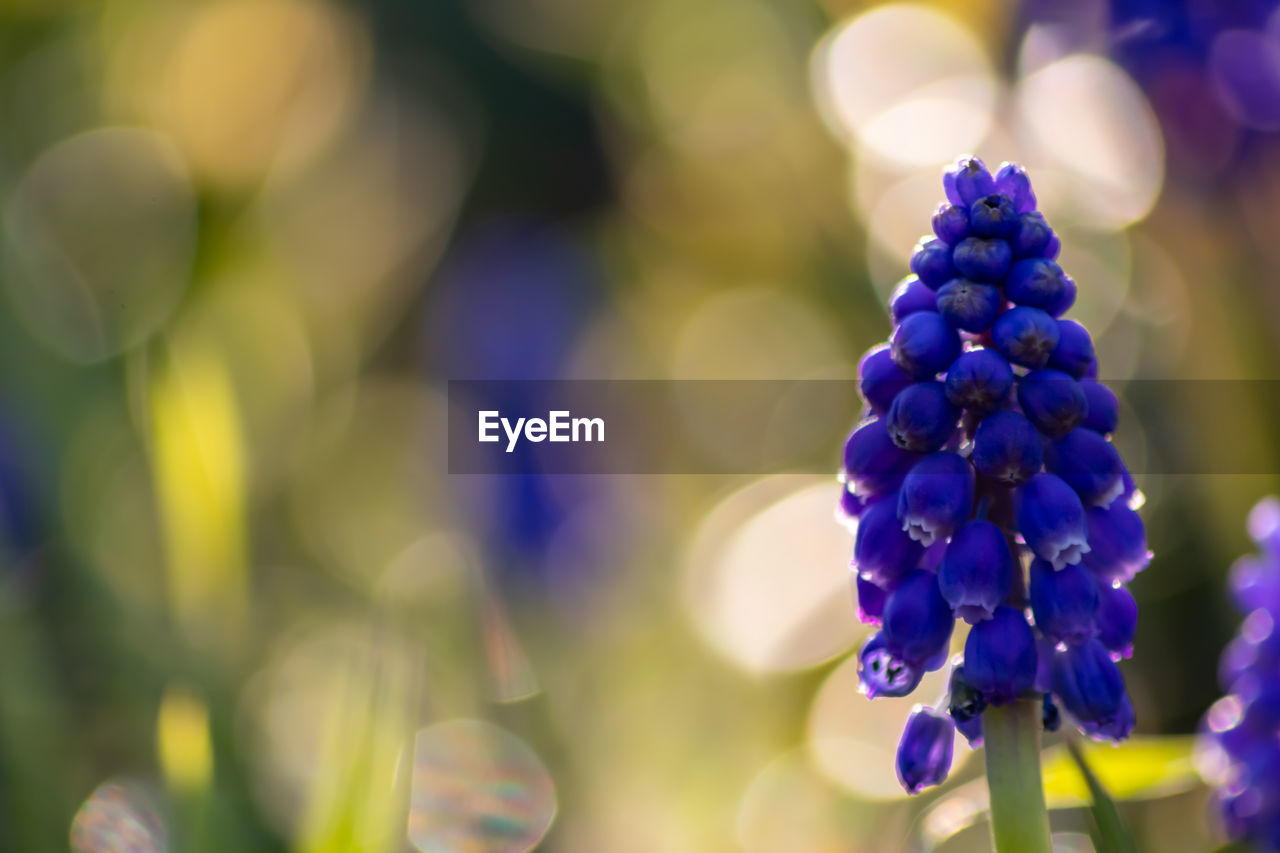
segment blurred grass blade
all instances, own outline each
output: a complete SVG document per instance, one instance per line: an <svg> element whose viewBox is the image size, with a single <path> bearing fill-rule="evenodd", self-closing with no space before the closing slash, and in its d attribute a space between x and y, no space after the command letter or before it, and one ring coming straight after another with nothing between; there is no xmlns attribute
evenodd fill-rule
<svg viewBox="0 0 1280 853"><path fill-rule="evenodd" d="M1090 811L1093 817L1095 834L1094 841L1099 853L1137 853L1137 849L1120 816L1116 805L1091 769L1077 741L1072 738L1067 741L1067 750L1088 787L1092 802Z"/></svg>
<svg viewBox="0 0 1280 853"><path fill-rule="evenodd" d="M1194 738L1187 736L1171 737L1135 737L1119 745L1082 742L1079 747L1091 770L1103 787L1119 800L1156 799L1187 791L1199 784L1199 778L1194 768L1191 757ZM1055 747L1044 754L1043 776L1049 808L1078 806L1091 800L1091 792L1087 782L1072 759L1062 747Z"/></svg>

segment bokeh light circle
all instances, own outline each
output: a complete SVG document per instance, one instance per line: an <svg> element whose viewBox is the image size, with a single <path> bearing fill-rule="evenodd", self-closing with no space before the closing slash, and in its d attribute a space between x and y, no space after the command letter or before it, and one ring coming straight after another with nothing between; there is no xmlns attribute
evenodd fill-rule
<svg viewBox="0 0 1280 853"><path fill-rule="evenodd" d="M1031 148L1029 162L1047 161L1046 165L1070 173L1061 188L1069 195L1064 201L1075 219L1096 228L1122 228L1144 217L1154 204L1163 184L1164 158L1163 137L1151 106L1132 78L1112 62L1098 56L1070 55L1025 77L1017 88L1017 103L1023 129Z"/></svg>
<svg viewBox="0 0 1280 853"><path fill-rule="evenodd" d="M884 159L905 164L933 164L951 161L958 153L975 149L989 130L998 89L989 58L971 31L954 18L920 5L892 4L876 8L843 24L821 43L814 58L815 87L824 116L839 135L855 141Z"/></svg>
<svg viewBox="0 0 1280 853"><path fill-rule="evenodd" d="M419 732L414 743L413 774L408 830L410 841L422 853L523 853L536 847L548 830L556 813L556 789L542 761L521 739L499 727L477 720L458 719L435 724Z"/></svg>
<svg viewBox="0 0 1280 853"><path fill-rule="evenodd" d="M104 782L95 789L74 815L70 830L70 846L75 853L165 853L169 846L164 824L153 804L151 795L140 785L123 780L112 779Z"/></svg>
<svg viewBox="0 0 1280 853"><path fill-rule="evenodd" d="M815 665L848 649L867 629L857 621L850 598L848 563L852 546L847 531L834 522L833 514L840 488L831 478L780 476L760 480L727 497L702 520L686 556L685 599L695 624L710 644L744 669L755 672L789 671Z"/></svg>
<svg viewBox="0 0 1280 853"><path fill-rule="evenodd" d="M142 341L166 320L187 288L197 235L195 203L185 168L170 144L162 136L138 129L104 128L74 136L48 149L22 176L11 200L5 221L10 274L6 276L11 296L35 336L66 358L80 362L99 361Z"/></svg>

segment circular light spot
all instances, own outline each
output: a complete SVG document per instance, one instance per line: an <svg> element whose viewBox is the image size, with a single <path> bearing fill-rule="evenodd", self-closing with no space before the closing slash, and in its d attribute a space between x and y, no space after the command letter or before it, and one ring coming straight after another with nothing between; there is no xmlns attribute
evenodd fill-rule
<svg viewBox="0 0 1280 853"><path fill-rule="evenodd" d="M165 321L187 287L196 239L195 207L189 183L179 158L162 137L145 131L108 127L75 136L50 148L22 175L11 202L5 222L12 275L6 277L17 308L38 338L67 358L81 362L99 361L143 340Z"/></svg>
<svg viewBox="0 0 1280 853"><path fill-rule="evenodd" d="M1068 193L1067 205L1078 220L1094 227L1122 228L1144 217L1155 202L1163 183L1164 145L1157 120L1145 96L1129 76L1115 64L1096 56L1071 55L1027 76L1018 86L1017 101L1024 131L1039 156L1070 173L1072 180L1061 188Z"/></svg>
<svg viewBox="0 0 1280 853"><path fill-rule="evenodd" d="M537 755L521 739L489 723L472 720L450 720L419 731L414 745L413 776L408 827L409 839L421 853L464 851L468 853L522 853L533 849L542 840L556 813L556 797L553 782Z"/></svg>
<svg viewBox="0 0 1280 853"><path fill-rule="evenodd" d="M97 787L81 806L73 818L70 831L70 847L77 853L165 853L168 849L167 834L163 823L153 804L151 795L139 785L121 780L108 780Z"/></svg>
<svg viewBox="0 0 1280 853"><path fill-rule="evenodd" d="M987 55L970 30L951 17L923 6L897 4L882 6L850 20L825 38L814 54L814 84L824 116L838 135L855 141L884 159L904 164L933 164L951 161L958 153L975 149L989 130L998 89Z"/></svg>
<svg viewBox="0 0 1280 853"><path fill-rule="evenodd" d="M848 563L852 545L847 531L833 521L833 509L839 498L839 484L825 478L779 476L761 480L729 496L704 518L688 552L685 579L686 601L697 627L711 644L743 668L757 672L789 671L815 665L846 650L866 629L858 622L849 594Z"/></svg>

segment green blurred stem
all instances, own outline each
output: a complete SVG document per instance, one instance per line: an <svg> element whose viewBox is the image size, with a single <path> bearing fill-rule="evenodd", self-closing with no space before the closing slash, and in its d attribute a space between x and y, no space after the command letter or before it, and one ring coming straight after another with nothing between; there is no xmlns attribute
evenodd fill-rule
<svg viewBox="0 0 1280 853"><path fill-rule="evenodd" d="M992 834L996 853L1052 853L1049 824L1041 777L1040 756L1041 709L1035 700L1023 699L1004 706L987 708L982 718L989 791Z"/></svg>

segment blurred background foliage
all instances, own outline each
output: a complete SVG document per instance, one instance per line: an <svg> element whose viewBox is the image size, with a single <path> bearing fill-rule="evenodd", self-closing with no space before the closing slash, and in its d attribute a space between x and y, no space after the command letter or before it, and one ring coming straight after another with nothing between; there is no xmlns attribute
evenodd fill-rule
<svg viewBox="0 0 1280 853"><path fill-rule="evenodd" d="M964 151L1027 165L1081 292L1075 314L1094 331L1104 379L1278 379L1280 250L1272 217L1280 190L1280 25L1271 3L1143 0L871 4L847 0L0 0L0 199L3 205L0 334L0 849L106 851L637 851L984 850L978 759L939 792L906 802L891 771L906 700L864 700L848 653L864 634L848 595L849 538L831 520L838 487L828 474L785 472L766 478L449 477L443 449L447 378L853 378L859 354L887 335L886 299L940 196L939 167ZM1140 477L1155 563L1132 585L1142 611L1135 658L1124 666L1144 737L1187 734L1216 694L1215 658L1233 628L1221 581L1245 543L1244 511L1278 484L1274 398L1207 410L1183 382L1153 408L1130 396L1118 438L1136 470L1160 471L1161 432L1194 437L1181 453L1228 443L1257 461L1257 475ZM1145 850L1204 850L1214 832L1180 741L1152 739L1101 769ZM1048 764L1062 850L1089 850L1079 779L1061 759ZM814 413L834 466L844 430Z"/></svg>

